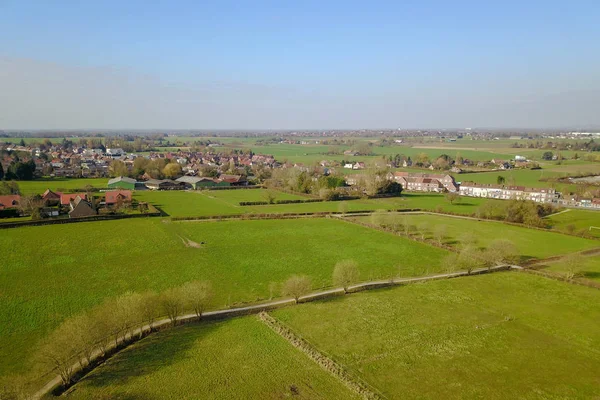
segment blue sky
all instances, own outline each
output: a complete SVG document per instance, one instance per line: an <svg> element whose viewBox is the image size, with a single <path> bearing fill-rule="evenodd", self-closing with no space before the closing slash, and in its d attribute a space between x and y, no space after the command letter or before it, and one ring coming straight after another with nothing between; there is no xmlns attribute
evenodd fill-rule
<svg viewBox="0 0 600 400"><path fill-rule="evenodd" d="M539 127L600 124L600 51L600 1L505 1L501 2L461 1L274 1L270 2L126 1L0 1L0 88L0 128L285 128L522 126Z"/></svg>

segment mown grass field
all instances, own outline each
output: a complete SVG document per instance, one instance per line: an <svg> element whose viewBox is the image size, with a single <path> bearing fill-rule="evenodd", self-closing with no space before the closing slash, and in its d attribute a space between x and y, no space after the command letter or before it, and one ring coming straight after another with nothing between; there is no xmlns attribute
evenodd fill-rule
<svg viewBox="0 0 600 400"><path fill-rule="evenodd" d="M40 339L65 318L99 304L104 299L130 291L160 291L196 279L211 281L215 291L214 308L268 299L271 295L270 284L282 282L293 274L309 275L314 289L332 286L331 276L335 262L351 258L358 262L362 280L389 277L398 271L397 265L403 265L403 276L439 272L440 262L447 252L440 249L342 221L330 219L206 222L162 222L160 218L149 218L21 228L3 230L0 245L2 260L0 271L0 321L0 375L12 372L22 372L31 367L30 357ZM201 248L185 247L182 237L203 244Z"/></svg>
<svg viewBox="0 0 600 400"><path fill-rule="evenodd" d="M71 399L112 398L141 399L229 399L357 399L358 397L339 381L263 324L254 315L224 322L202 324L198 326L188 326L166 331L149 337L127 349L96 370L77 384L66 398Z"/></svg>
<svg viewBox="0 0 600 400"><path fill-rule="evenodd" d="M586 256L582 258L582 263L578 266L578 270L580 277L597 281L600 281L600 256L596 255L597 256ZM566 265L565 260L562 259L557 261L545 264L544 270L546 271L556 272L561 274L565 274L568 270L568 266Z"/></svg>
<svg viewBox="0 0 600 400"><path fill-rule="evenodd" d="M61 189L74 190L83 188L87 185L90 185L96 188L107 188L109 178L76 178L72 179L68 178L46 178L42 179L38 179L31 181L17 181L22 195L27 195L42 194L46 189L50 189L54 191Z"/></svg>
<svg viewBox="0 0 600 400"><path fill-rule="evenodd" d="M596 398L600 387L600 331L597 326L600 315L600 291L517 272L504 272L488 275L433 282L365 293L274 311L272 315L286 324L318 348L391 398L422 399L455 399L474 398L497 399L535 399Z"/></svg>
<svg viewBox="0 0 600 400"><path fill-rule="evenodd" d="M467 233L476 240L476 246L485 247L492 241L496 239L507 239L513 242L524 260L534 258L543 258L570 253L600 247L600 241L576 237L553 232L533 229L491 221L479 221L468 219L437 215L421 214L414 214L404 215L390 214L387 218L403 218L404 223L415 226L417 232L426 231L425 238L431 238L435 230L442 226L446 229L444 243L454 246L460 245L462 239ZM352 218L368 224L375 223L370 215L365 217L354 217Z"/></svg>
<svg viewBox="0 0 600 400"><path fill-rule="evenodd" d="M365 211L382 209L389 210L416 208L433 211L439 207L442 211L471 215L485 202L494 200L465 197L451 205L442 194L431 194L407 193L399 197L376 199L359 199L355 200L294 204L277 204L257 206L239 206L239 201L265 201L265 189L250 189L246 190L196 191L185 192L167 191L160 192L150 191L137 191L134 196L139 200L150 202L163 210L171 217L220 215L273 213L296 212L339 212L343 207L342 202L347 207L348 211ZM277 200L290 199L304 199L309 197L274 191Z"/></svg>
<svg viewBox="0 0 600 400"><path fill-rule="evenodd" d="M571 224L575 229L575 231L585 230L587 234L590 234L600 238L600 229L590 229L590 227L596 227L600 228L600 211L596 211L576 209L569 209L564 212L547 217L546 219L551 224L553 229L564 231L569 231Z"/></svg>

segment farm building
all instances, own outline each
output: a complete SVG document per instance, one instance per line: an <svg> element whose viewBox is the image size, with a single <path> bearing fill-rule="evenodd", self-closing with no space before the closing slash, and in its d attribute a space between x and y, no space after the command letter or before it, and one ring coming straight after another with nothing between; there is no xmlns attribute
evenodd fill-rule
<svg viewBox="0 0 600 400"><path fill-rule="evenodd" d="M135 179L130 178L121 176L108 180L108 188L115 189L119 188L131 190L134 190L136 182Z"/></svg>
<svg viewBox="0 0 600 400"><path fill-rule="evenodd" d="M162 180L151 179L145 182L145 186L149 189L154 190L181 190L185 189L185 183L166 179Z"/></svg>
<svg viewBox="0 0 600 400"><path fill-rule="evenodd" d="M248 185L248 183L245 177L241 175L233 175L221 174L219 178L220 181L229 183L232 186L244 186Z"/></svg>

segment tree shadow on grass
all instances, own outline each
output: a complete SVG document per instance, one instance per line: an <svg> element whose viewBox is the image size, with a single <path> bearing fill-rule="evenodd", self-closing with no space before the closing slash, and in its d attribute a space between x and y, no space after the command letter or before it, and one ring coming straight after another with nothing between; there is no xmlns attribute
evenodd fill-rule
<svg viewBox="0 0 600 400"><path fill-rule="evenodd" d="M185 356L186 352L192 348L197 341L201 341L204 337L218 329L223 324L218 322L209 322L199 324L195 323L166 330L152 335L122 351L97 368L78 382L74 387L89 386L101 388L105 387L126 385L130 379L151 374L173 364Z"/></svg>
<svg viewBox="0 0 600 400"><path fill-rule="evenodd" d="M583 275L584 277L588 279L600 279L600 272L593 271L589 271L585 272L584 270Z"/></svg>

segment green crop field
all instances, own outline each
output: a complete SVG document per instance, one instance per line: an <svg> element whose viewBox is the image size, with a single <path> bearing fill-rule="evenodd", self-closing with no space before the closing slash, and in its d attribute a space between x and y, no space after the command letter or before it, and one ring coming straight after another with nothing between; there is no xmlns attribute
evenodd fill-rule
<svg viewBox="0 0 600 400"><path fill-rule="evenodd" d="M504 272L493 274L433 282L370 292L274 311L272 315L287 325L314 345L390 398L425 399L453 399L474 398L497 399L538 399L595 398L600 387L600 331L597 324L600 319L600 291L516 272Z"/></svg>
<svg viewBox="0 0 600 400"><path fill-rule="evenodd" d="M358 397L339 381L263 324L255 316L223 322L203 324L199 326L187 326L159 333L143 340L124 351L86 377L74 387L68 399L114 398L139 399L225 399L354 399Z"/></svg>
<svg viewBox="0 0 600 400"><path fill-rule="evenodd" d="M513 242L524 259L537 258L543 258L580 251L593 248L600 247L600 242L590 239L585 239L553 232L526 228L492 221L479 221L468 219L437 215L416 214L400 215L406 223L415 226L418 231L426 231L426 237L431 237L433 231L440 226L445 227L445 244L456 245L460 244L461 237L467 233L477 239L477 245L484 247L494 239L507 239ZM372 224L372 217L352 217L359 221Z"/></svg>
<svg viewBox="0 0 600 400"><path fill-rule="evenodd" d="M398 271L397 265L403 265L403 275L439 272L440 260L447 254L444 250L339 220L325 219L207 222L164 222L157 218L149 218L34 227L3 230L0 251L2 255L0 306L0 374L23 371L31 367L29 359L39 340L65 318L99 304L103 299L131 291L163 290L196 279L212 281L215 293L214 308L269 299L269 284L282 282L293 274L305 274L312 278L314 289L331 286L331 275L336 262L346 259L358 261L362 280L389 277ZM202 244L200 248L185 247L183 238Z"/></svg>

